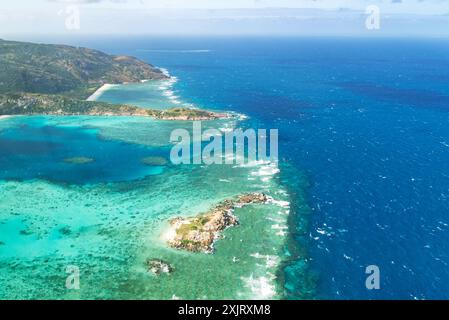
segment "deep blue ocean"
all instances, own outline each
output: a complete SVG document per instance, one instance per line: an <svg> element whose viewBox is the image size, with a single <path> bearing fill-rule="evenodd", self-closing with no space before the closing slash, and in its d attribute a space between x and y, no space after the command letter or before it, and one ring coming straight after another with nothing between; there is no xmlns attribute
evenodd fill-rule
<svg viewBox="0 0 449 320"><path fill-rule="evenodd" d="M315 298L344 299L449 299L449 145L449 40L435 39L277 38L150 38L146 37L104 38L88 38L49 40L95 48L111 53L133 55L160 67L166 68L180 80L175 86L176 94L203 108L238 111L249 116L251 124L260 128L280 130L280 155L283 179L293 195L305 194L310 213L303 217L305 203L297 203L297 211L292 219L292 237L302 255L308 254L307 276L298 265L304 261L293 259L284 269L285 287L288 298L304 297L305 280L316 286ZM368 290L365 286L365 267L376 264L380 270L380 290Z"/></svg>

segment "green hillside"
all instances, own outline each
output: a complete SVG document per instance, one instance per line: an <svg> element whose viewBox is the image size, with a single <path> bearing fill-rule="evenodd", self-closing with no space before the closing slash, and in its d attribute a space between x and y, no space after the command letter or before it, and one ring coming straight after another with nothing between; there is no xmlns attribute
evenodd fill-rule
<svg viewBox="0 0 449 320"><path fill-rule="evenodd" d="M148 64L133 57L125 56L112 56L96 50L68 46L26 43L0 40L0 115L81 115L104 116L149 116L157 119L176 120L207 120L228 117L224 114L219 114L207 111L182 108L174 108L167 110L154 110L125 105L118 105L95 101L85 101L89 96L102 85L107 83L112 84L128 82L138 82L144 80L155 80L168 78L160 70Z"/></svg>
<svg viewBox="0 0 449 320"><path fill-rule="evenodd" d="M138 82L147 79L162 79L167 78L160 70L136 58L127 56L112 56L96 50L60 45L37 44L0 40L0 93L20 92L54 94L62 94L74 98L85 99L99 87L103 84L110 83Z"/></svg>

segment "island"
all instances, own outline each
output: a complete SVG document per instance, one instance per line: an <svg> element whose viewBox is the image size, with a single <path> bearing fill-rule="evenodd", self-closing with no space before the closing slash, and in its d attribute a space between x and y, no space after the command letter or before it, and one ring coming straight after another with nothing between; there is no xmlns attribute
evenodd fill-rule
<svg viewBox="0 0 449 320"><path fill-rule="evenodd" d="M103 102L79 100L59 95L55 95L28 93L11 93L9 94L0 94L0 115L41 115L72 116L76 115L99 116L128 116L149 117L162 120L180 120L201 121L228 118L229 114L219 113L197 109L181 108L177 107L165 110L147 109L134 106L112 104Z"/></svg>
<svg viewBox="0 0 449 320"><path fill-rule="evenodd" d="M262 193L249 193L231 199L227 199L219 203L213 208L207 212L198 215L194 217L182 218L180 217L170 220L170 228L166 233L166 239L169 246L173 248L196 252L212 253L214 250L214 242L221 237L222 231L229 227L234 226L238 224L238 219L233 213L236 207L240 208L252 204L262 204L266 203L270 200L268 196Z"/></svg>
<svg viewBox="0 0 449 320"><path fill-rule="evenodd" d="M0 116L25 115L76 115L99 116L129 116L150 117L163 120L191 120L196 121L222 119L230 116L227 114L195 109L174 107L167 110L148 109L135 106L114 104L87 100L97 90L106 84L136 83L148 80L159 80L170 79L161 70L134 57L109 55L100 51L84 48L62 45L40 44L0 40L0 64L1 68L0 77Z"/></svg>

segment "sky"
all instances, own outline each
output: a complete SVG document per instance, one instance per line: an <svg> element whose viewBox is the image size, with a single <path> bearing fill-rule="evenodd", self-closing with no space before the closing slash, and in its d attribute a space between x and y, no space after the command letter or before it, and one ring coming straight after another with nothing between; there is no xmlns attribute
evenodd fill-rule
<svg viewBox="0 0 449 320"><path fill-rule="evenodd" d="M295 36L335 35L348 36L354 35L391 36L437 36L449 37L449 0L12 0L2 0L0 11L0 37L12 34L120 34L182 35L276 35Z"/></svg>

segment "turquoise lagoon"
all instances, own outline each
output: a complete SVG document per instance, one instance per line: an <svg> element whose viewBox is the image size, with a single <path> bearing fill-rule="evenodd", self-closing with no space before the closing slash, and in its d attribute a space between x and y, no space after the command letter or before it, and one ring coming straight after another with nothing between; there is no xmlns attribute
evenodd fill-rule
<svg viewBox="0 0 449 320"><path fill-rule="evenodd" d="M277 167L265 162L243 165L150 165L142 163L142 159L148 157L162 157L168 159L171 145L169 139L172 130L178 128L191 129L192 122L176 122L126 117L60 117L35 116L1 119L0 127L0 299L185 299L282 298L283 292L282 264L292 255L288 242L289 197L286 189L281 186ZM278 201L271 204L250 206L235 210L241 225L225 230L223 239L217 241L215 254L191 253L168 248L164 239L169 219L179 216L191 216L205 211L220 201L245 192L265 192ZM174 80L166 82L152 82L115 86L104 92L98 99L104 101L126 103L162 109L178 105L189 105L174 94ZM146 259L162 259L169 262L175 270L172 274L156 276L147 271ZM66 283L68 265L80 268L80 290L67 290ZM236 126L245 126L244 122L222 120L203 123L203 126L225 129ZM90 163L80 164L66 163L65 158L86 157L94 160Z"/></svg>

